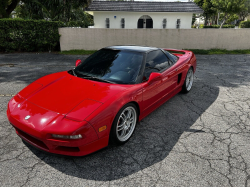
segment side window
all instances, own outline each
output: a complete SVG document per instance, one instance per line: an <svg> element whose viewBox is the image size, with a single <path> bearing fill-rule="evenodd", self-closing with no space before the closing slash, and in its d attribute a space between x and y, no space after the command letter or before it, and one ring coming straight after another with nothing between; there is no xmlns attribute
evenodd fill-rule
<svg viewBox="0 0 250 187"><path fill-rule="evenodd" d="M174 64L178 61L178 57L172 54L167 51L163 51L168 57L172 62L172 64Z"/></svg>
<svg viewBox="0 0 250 187"><path fill-rule="evenodd" d="M148 79L151 73L154 72L159 72L164 69L168 68L170 66L170 62L166 55L160 50L156 50L148 53L146 58L145 73L145 78Z"/></svg>

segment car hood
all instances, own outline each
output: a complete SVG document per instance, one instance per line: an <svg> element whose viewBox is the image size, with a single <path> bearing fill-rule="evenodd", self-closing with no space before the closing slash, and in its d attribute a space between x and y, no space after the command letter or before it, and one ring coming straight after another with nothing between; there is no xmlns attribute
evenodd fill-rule
<svg viewBox="0 0 250 187"><path fill-rule="evenodd" d="M58 113L65 115L71 112L73 117L79 115L82 111L79 110L82 109L88 110L89 114L99 107L103 103L115 95L121 92L126 88L126 84L125 86L94 81L72 76L66 72L60 72L62 73L52 74L44 77L36 81L27 87L22 91L19 94L24 97L31 103L45 109Z"/></svg>

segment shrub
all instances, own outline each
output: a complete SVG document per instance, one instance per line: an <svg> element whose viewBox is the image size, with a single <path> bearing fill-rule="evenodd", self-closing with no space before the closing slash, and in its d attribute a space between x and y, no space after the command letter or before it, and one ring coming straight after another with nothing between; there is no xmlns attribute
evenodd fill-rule
<svg viewBox="0 0 250 187"><path fill-rule="evenodd" d="M239 25L240 28L250 28L250 20L246 21L241 21Z"/></svg>
<svg viewBox="0 0 250 187"><path fill-rule="evenodd" d="M66 27L78 27L85 28L86 26L84 22L82 21L70 21L68 22L67 22L63 25Z"/></svg>
<svg viewBox="0 0 250 187"><path fill-rule="evenodd" d="M202 28L220 28L220 25L211 25L209 26L205 26ZM223 25L222 29L223 28L235 28L235 25Z"/></svg>
<svg viewBox="0 0 250 187"><path fill-rule="evenodd" d="M41 20L32 20L12 19L6 18L8 19L0 19L0 51L49 51L54 50L57 45L58 47L60 36L58 32L58 28L64 25L62 22L49 21Z"/></svg>

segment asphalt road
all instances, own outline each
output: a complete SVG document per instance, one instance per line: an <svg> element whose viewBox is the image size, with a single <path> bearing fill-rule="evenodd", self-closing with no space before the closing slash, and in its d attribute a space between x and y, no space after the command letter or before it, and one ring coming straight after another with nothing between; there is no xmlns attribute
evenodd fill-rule
<svg viewBox="0 0 250 187"><path fill-rule="evenodd" d="M160 107L139 123L131 140L123 146L109 147L88 156L75 158L53 155L42 152L22 142L8 122L6 115L6 106L11 97L27 85L37 79L48 74L73 68L76 59L86 57L51 54L0 54L0 186L139 186L233 186L238 187L250 185L250 55L225 55L197 56L198 65L194 85L190 93L186 94L178 94Z"/></svg>

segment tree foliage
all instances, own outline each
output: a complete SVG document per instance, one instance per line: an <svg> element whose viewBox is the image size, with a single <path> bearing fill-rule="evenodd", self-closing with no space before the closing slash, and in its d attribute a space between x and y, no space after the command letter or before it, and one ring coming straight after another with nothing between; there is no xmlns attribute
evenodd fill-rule
<svg viewBox="0 0 250 187"><path fill-rule="evenodd" d="M0 18L8 18L13 10L15 9L18 4L20 0L0 0Z"/></svg>
<svg viewBox="0 0 250 187"><path fill-rule="evenodd" d="M212 16L217 13L217 11L213 5L211 1L212 0L194 0L194 1L198 6L202 8L204 12L203 15L205 18L205 26L207 23L208 19Z"/></svg>
<svg viewBox="0 0 250 187"><path fill-rule="evenodd" d="M16 13L18 17L26 19L33 19L37 20L42 19L53 21L61 21L66 23L67 24L72 25L68 23L74 21L73 25L76 25L77 22L80 27L86 27L89 25L93 24L93 20L91 15L85 13L84 8L88 4L88 0L22 0L22 2L16 9Z"/></svg>
<svg viewBox="0 0 250 187"><path fill-rule="evenodd" d="M207 25L207 20L212 20L213 24L217 22L217 20L221 21L221 28L226 23L230 24L232 21L237 20L243 21L249 15L250 11L250 0L194 0L194 2L204 10L204 14L201 15L205 18L205 25Z"/></svg>
<svg viewBox="0 0 250 187"><path fill-rule="evenodd" d="M250 21L242 21L239 26L241 28L250 28Z"/></svg>
<svg viewBox="0 0 250 187"><path fill-rule="evenodd" d="M238 15L239 15L239 19L242 21L244 21L247 16L249 15L250 11L250 0L246 0L245 5L245 9L242 10Z"/></svg>
<svg viewBox="0 0 250 187"><path fill-rule="evenodd" d="M211 0L212 3L216 10L220 11L218 12L224 13L224 17L221 25L221 29L224 24L231 16L235 14L239 14L241 12L246 10L245 4L246 2L246 0Z"/></svg>

